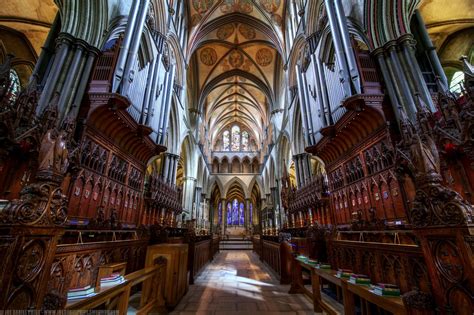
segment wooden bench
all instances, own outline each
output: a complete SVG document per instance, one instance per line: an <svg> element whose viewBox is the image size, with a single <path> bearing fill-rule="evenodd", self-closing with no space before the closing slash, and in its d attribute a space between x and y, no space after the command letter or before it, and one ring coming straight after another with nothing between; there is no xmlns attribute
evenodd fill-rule
<svg viewBox="0 0 474 315"><path fill-rule="evenodd" d="M165 310L165 302L163 293L166 269L166 261L159 261L156 265L139 270L125 276L125 282L111 287L97 287L95 295L87 298L71 301L67 303L66 310L73 314L85 314L92 310L99 308L106 311L117 310L119 315L125 315L128 311L131 288L139 284L143 284L141 294L140 305L136 315L147 314L152 310L159 311Z"/></svg>

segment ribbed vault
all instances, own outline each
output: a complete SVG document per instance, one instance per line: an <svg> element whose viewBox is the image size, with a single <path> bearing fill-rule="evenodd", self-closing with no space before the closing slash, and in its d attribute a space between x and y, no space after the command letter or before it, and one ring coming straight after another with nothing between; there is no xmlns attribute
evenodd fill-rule
<svg viewBox="0 0 474 315"><path fill-rule="evenodd" d="M196 95L194 110L202 115L202 119L209 133L211 145L217 144L224 130L228 130L234 125L239 125L242 130L247 130L259 149L266 129L270 121L270 112L276 97L275 89L282 66L283 45L282 20L284 14L285 0L247 0L199 1L189 1L189 10L191 18L191 28L188 51L192 80L199 91Z"/></svg>

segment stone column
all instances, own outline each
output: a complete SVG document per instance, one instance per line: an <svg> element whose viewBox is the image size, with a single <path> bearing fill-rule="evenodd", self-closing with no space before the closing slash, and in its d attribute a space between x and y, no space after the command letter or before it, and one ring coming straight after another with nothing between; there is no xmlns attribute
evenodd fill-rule
<svg viewBox="0 0 474 315"><path fill-rule="evenodd" d="M44 80L45 84L39 100L38 105L36 111L37 116L40 116L46 107L48 106L53 94L57 88L59 79L64 70L63 68L70 50L73 39L69 34L62 33L58 36L56 49L56 53L52 62L51 69L48 75Z"/></svg>
<svg viewBox="0 0 474 315"><path fill-rule="evenodd" d="M299 163L299 157L298 155L294 155L293 158L295 165L296 176L297 184L298 188L302 186L302 176L300 172L301 171Z"/></svg>
<svg viewBox="0 0 474 315"><path fill-rule="evenodd" d="M431 64L435 70L437 77L438 75L446 88L449 88L447 78L441 63L437 54L436 49L433 45L430 37L428 33L424 22L419 10L415 10L415 16L417 20L421 37L421 40L428 53Z"/></svg>
<svg viewBox="0 0 474 315"><path fill-rule="evenodd" d="M225 235L227 220L227 212L226 203L226 199L222 198L221 200L222 210L222 214L221 231L221 235L223 236Z"/></svg>
<svg viewBox="0 0 474 315"><path fill-rule="evenodd" d="M192 215L193 207L194 195L195 187L197 179L192 177L186 177L184 178L183 189L183 207L186 214L186 219L190 219Z"/></svg>
<svg viewBox="0 0 474 315"><path fill-rule="evenodd" d="M413 34L406 34L399 39L399 41L401 48L402 57L407 65L407 72L411 73L410 79L415 89L414 92L418 92L422 98L424 102L428 105L432 112L436 112L437 111L433 103L432 97L425 80L423 76L414 52L416 48L416 42L413 38Z"/></svg>

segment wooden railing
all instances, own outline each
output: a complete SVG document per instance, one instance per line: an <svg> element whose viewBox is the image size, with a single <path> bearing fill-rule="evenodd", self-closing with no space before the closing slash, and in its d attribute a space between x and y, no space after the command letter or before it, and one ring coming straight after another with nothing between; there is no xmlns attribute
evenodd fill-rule
<svg viewBox="0 0 474 315"><path fill-rule="evenodd" d="M219 250L220 237L216 235L217 236L213 236L211 248L211 252L212 256L211 259L212 259L218 254Z"/></svg>
<svg viewBox="0 0 474 315"><path fill-rule="evenodd" d="M253 246L253 250L261 259L262 255L262 239L258 236L253 236L252 239Z"/></svg>
<svg viewBox="0 0 474 315"><path fill-rule="evenodd" d="M194 285L194 279L200 271L212 258L212 250L211 252L212 240L208 239L193 244L189 244L190 246L190 250L189 255L192 260L190 263L190 276L189 283Z"/></svg>
<svg viewBox="0 0 474 315"><path fill-rule="evenodd" d="M269 241L264 240L262 244L262 257L261 255L262 260L266 263L279 275L280 275L281 268L280 259L280 244Z"/></svg>
<svg viewBox="0 0 474 315"><path fill-rule="evenodd" d="M109 288L98 288L95 296L80 300L71 302L66 305L66 310L71 311L72 314L85 314L92 310L118 311L118 315L126 314L129 306L130 294L133 287L142 284L142 288L140 304L136 314L147 314L153 311L165 311L165 303L163 295L166 267L166 260L158 260L155 266L142 269L125 276L125 282Z"/></svg>
<svg viewBox="0 0 474 315"><path fill-rule="evenodd" d="M215 255L219 250L219 237L207 236L197 236L196 239L191 240L188 242L189 246L189 264L190 272L189 283L194 285L194 279L205 266L211 261L212 261Z"/></svg>

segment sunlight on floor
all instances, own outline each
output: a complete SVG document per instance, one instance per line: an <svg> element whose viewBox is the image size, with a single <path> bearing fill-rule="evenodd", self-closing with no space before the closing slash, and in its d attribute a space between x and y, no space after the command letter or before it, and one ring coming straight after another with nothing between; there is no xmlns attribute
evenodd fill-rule
<svg viewBox="0 0 474 315"><path fill-rule="evenodd" d="M218 254L213 263L207 266L195 281L195 285L191 286L187 294L175 309L172 314L275 314L281 313L290 314L313 314L311 304L303 295L288 295L289 285L280 285L278 281L260 261L256 255L250 251L223 251Z"/></svg>

